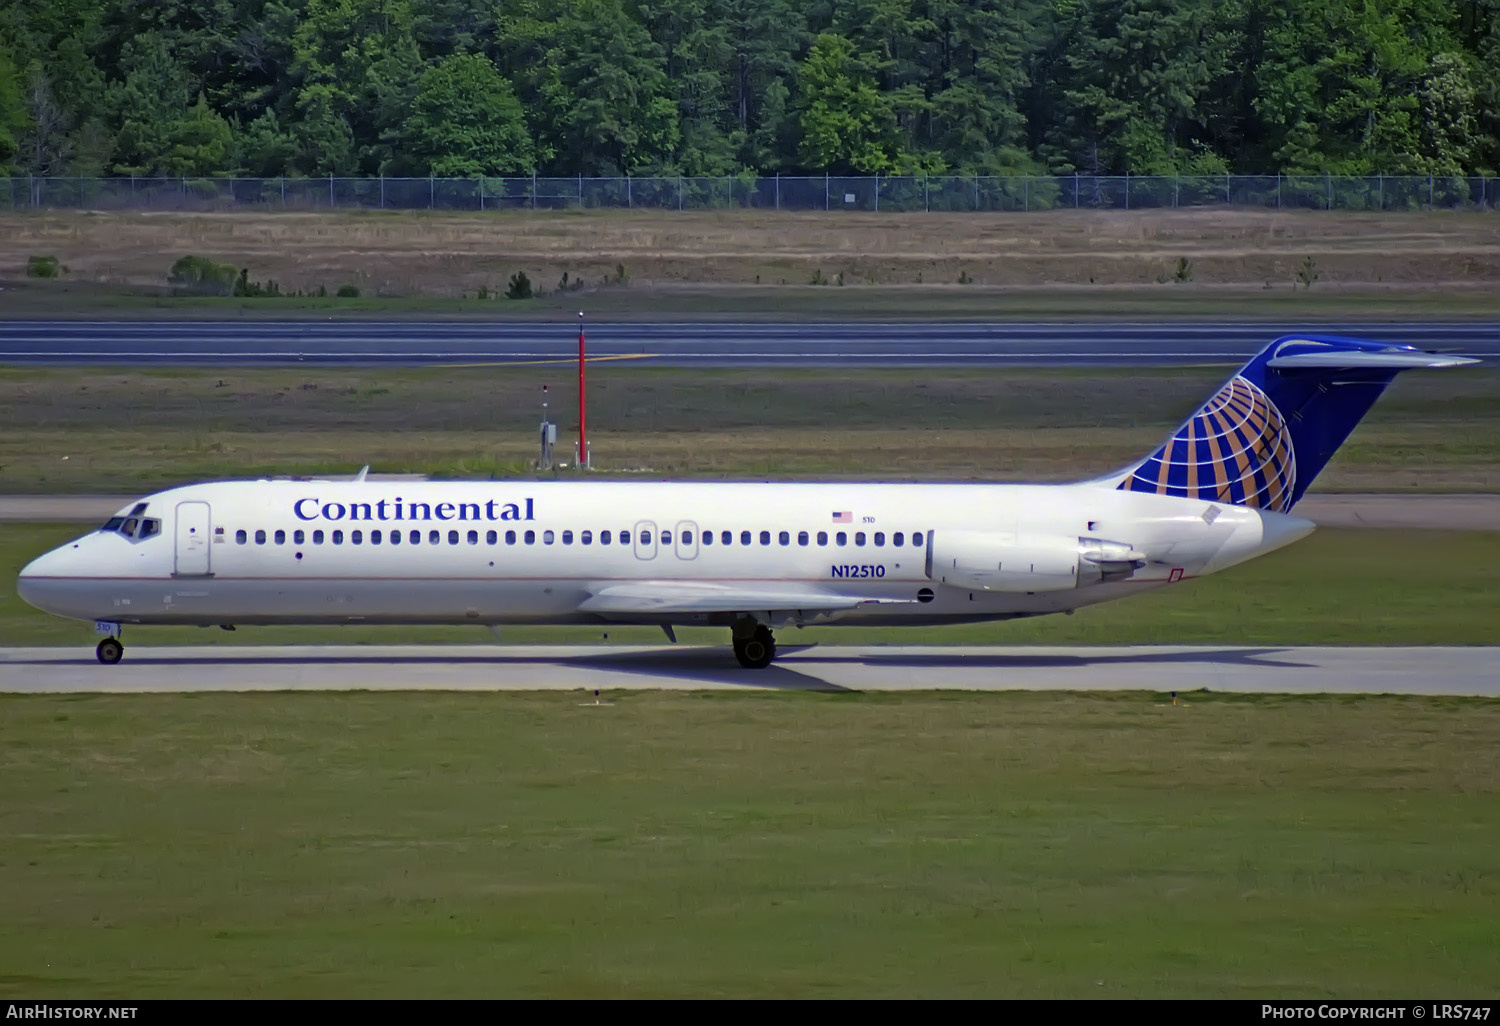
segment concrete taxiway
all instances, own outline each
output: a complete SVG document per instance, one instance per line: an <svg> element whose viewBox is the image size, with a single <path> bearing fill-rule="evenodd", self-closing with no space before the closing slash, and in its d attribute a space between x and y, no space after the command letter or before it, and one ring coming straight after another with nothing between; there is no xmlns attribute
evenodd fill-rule
<svg viewBox="0 0 1500 1026"><path fill-rule="evenodd" d="M639 361L670 367L801 367L1150 366L1241 362L1280 335L1299 332L1353 335L1490 357L1500 356L1500 325L1487 322L1334 322L1307 325L1254 321L1152 322L811 322L807 323L657 322L599 322L588 325L589 352L593 359ZM545 322L340 320L261 321L46 321L0 320L0 363L170 365L429 364L572 362L576 357L576 323L566 318Z"/></svg>
<svg viewBox="0 0 1500 1026"><path fill-rule="evenodd" d="M1214 692L1257 694L1390 694L1500 697L1500 647L1281 647L1267 646L1003 647L800 647L786 643L776 663L762 671L741 670L726 647L590 646L271 646L129 647L122 664L100 666L89 648L0 648L0 693L312 691L347 690L456 690L471 691L665 689L860 691L968 690Z"/></svg>

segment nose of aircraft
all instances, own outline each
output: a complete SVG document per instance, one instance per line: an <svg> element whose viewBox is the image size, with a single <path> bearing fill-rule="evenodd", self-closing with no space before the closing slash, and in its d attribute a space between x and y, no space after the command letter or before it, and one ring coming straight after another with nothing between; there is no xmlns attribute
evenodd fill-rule
<svg viewBox="0 0 1500 1026"><path fill-rule="evenodd" d="M23 567L17 579L17 593L20 598L37 609L57 613L56 602L51 600L56 597L56 580L63 572L62 563L66 561L69 546L43 554Z"/></svg>

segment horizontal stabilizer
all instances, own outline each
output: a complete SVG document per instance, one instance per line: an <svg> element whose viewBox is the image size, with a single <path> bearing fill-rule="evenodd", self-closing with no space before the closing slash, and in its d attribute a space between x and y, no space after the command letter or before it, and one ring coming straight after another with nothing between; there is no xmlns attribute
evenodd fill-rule
<svg viewBox="0 0 1500 1026"><path fill-rule="evenodd" d="M877 599L831 593L809 586L741 587L710 582L640 581L606 586L595 592L579 606L581 611L604 614L727 613L767 610L791 610L828 612L852 609L863 604L886 604L901 600Z"/></svg>
<svg viewBox="0 0 1500 1026"><path fill-rule="evenodd" d="M1336 369L1375 368L1399 370L1418 369L1439 369L1474 364L1481 361L1469 357L1453 356L1398 347L1382 351L1310 351L1274 356L1266 362L1269 368L1280 370L1303 369Z"/></svg>

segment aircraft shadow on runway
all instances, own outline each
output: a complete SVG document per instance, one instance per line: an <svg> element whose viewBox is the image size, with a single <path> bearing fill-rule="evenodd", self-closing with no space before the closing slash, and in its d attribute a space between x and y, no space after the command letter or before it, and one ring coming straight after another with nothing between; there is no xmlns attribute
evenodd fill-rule
<svg viewBox="0 0 1500 1026"><path fill-rule="evenodd" d="M783 659L815 650L817 645L784 645L778 650L783 660L761 670L743 670L725 648L704 646L659 648L643 651L604 650L567 656L527 655L523 648L497 649L494 655L450 654L435 646L431 654L393 656L332 651L309 656L279 655L273 647L263 656L238 652L232 661L239 666L318 665L472 665L502 672L507 668L534 665L574 666L582 670L602 670L699 683L765 689L839 693L858 691L819 678L818 665L925 668L937 671L948 669L992 669L1003 686L1005 671L1042 668L1079 669L1125 665L1141 666L1191 663L1257 667L1271 670L1305 668L1314 665L1288 658L1290 649L1269 647L1208 649L1177 652L1101 652L1097 654L1036 654L1023 651L975 654L957 652L836 654L836 649L804 659ZM182 659L146 655L130 659L131 666L224 666L228 660L201 656ZM32 665L57 665L53 660L31 660Z"/></svg>

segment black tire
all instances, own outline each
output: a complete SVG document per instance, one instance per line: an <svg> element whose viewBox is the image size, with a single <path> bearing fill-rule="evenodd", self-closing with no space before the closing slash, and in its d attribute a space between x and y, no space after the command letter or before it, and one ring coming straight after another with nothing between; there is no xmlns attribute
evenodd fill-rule
<svg viewBox="0 0 1500 1026"><path fill-rule="evenodd" d="M761 669L770 665L775 656L775 641L770 631L763 626L758 628L750 638L735 640L733 645L736 658L742 667L749 669Z"/></svg>
<svg viewBox="0 0 1500 1026"><path fill-rule="evenodd" d="M123 656L123 645L117 638L109 637L101 641L96 648L96 655L100 663L107 665L117 664Z"/></svg>

